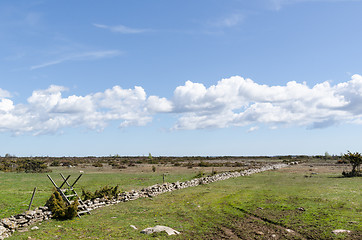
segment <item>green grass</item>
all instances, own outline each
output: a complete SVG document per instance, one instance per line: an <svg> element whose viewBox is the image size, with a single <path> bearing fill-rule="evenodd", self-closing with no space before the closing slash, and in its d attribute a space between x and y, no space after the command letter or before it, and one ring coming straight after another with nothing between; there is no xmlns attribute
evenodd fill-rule
<svg viewBox="0 0 362 240"><path fill-rule="evenodd" d="M160 195L152 199L140 199L95 210L92 214L70 221L58 221L52 220L41 223L39 230L21 233L17 232L13 235L12 239L28 239L29 236L36 239L147 239L151 237L140 234L140 230L150 226L161 225L168 226L180 231L183 235L173 236L158 235L157 239L222 239L224 228L232 230L238 237L245 239L254 239L253 228L272 229L276 226L280 226L294 230L309 239L360 239L362 232L361 220L362 202L360 178L339 178L332 174L320 174L311 178L305 178L303 173L290 173L283 171L273 171L253 175L180 190ZM345 229L353 231L352 235L341 235L336 237L330 232L335 229ZM133 182L133 187L138 187L137 180L141 176L128 175L119 178ZM268 220L269 222L250 218L250 214ZM129 225L135 225L139 230L132 229ZM99 181L107 176L100 175ZM306 211L297 210L302 206Z"/></svg>
<svg viewBox="0 0 362 240"><path fill-rule="evenodd" d="M79 169L55 168L53 172L50 173L6 173L0 172L0 219L23 212L28 208L34 187L38 187L36 193L32 206L43 206L52 193L53 186L47 176L47 174L51 176L58 186L62 183L62 179L59 173L61 172L66 177L71 174L71 178L67 181L72 184L79 175ZM151 172L134 174L118 172L109 173L95 172L86 172L81 178L75 186L79 195L81 192L81 187L91 191L94 191L106 185L114 186L118 184L121 191L129 191L133 189L137 190L147 186L153 185L157 183L162 183L162 173L149 173ZM179 181L184 181L192 179L195 174L176 173L167 175L166 180L170 182Z"/></svg>

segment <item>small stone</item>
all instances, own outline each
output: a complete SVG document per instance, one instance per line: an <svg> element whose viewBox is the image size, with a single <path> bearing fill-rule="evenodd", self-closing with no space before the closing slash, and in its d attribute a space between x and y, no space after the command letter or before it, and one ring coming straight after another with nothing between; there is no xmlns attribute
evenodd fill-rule
<svg viewBox="0 0 362 240"><path fill-rule="evenodd" d="M300 211L304 211L306 210L302 207L299 207L298 210Z"/></svg>
<svg viewBox="0 0 362 240"><path fill-rule="evenodd" d="M130 225L130 227L136 230L138 229L136 226L132 225Z"/></svg>
<svg viewBox="0 0 362 240"><path fill-rule="evenodd" d="M17 227L15 222L11 221L9 218L5 218L1 220L2 224L6 227L10 229L15 229Z"/></svg>
<svg viewBox="0 0 362 240"><path fill-rule="evenodd" d="M333 230L332 233L335 233L333 234L337 235L341 233L348 233L352 232L349 230L339 229L335 229L337 230Z"/></svg>
<svg viewBox="0 0 362 240"><path fill-rule="evenodd" d="M32 230L38 230L40 228L36 226L35 226L30 229Z"/></svg>
<svg viewBox="0 0 362 240"><path fill-rule="evenodd" d="M36 214L36 211L29 210L24 213L27 215L32 215Z"/></svg>
<svg viewBox="0 0 362 240"><path fill-rule="evenodd" d="M259 231L254 232L258 235L264 235L264 233L260 231Z"/></svg>
<svg viewBox="0 0 362 240"><path fill-rule="evenodd" d="M276 238L278 236L276 234L272 234L271 236L272 238Z"/></svg>
<svg viewBox="0 0 362 240"><path fill-rule="evenodd" d="M5 233L7 232L7 228L3 227L4 226L0 226L0 236L1 236Z"/></svg>
<svg viewBox="0 0 362 240"><path fill-rule="evenodd" d="M43 212L43 211L39 209L34 211L36 212L34 213L38 214L42 214Z"/></svg>

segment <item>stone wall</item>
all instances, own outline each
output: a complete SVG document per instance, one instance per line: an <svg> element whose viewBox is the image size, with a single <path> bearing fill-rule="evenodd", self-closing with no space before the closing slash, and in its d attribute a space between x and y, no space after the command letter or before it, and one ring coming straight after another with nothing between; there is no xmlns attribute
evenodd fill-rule
<svg viewBox="0 0 362 240"><path fill-rule="evenodd" d="M18 229L24 229L29 226L35 223L50 219L52 217L52 213L48 209L48 207L43 206L45 207L39 207L34 210L30 210L20 214L7 218L1 219L0 226L0 238L1 240L9 236Z"/></svg>
<svg viewBox="0 0 362 240"><path fill-rule="evenodd" d="M133 190L129 192L120 193L115 199L98 198L93 200L88 200L84 201L90 211L97 208L138 199L142 197L153 197L166 192L170 192L175 190L207 184L217 181L225 180L231 178L249 175L260 172L282 168L288 166L287 164L276 164L272 165L268 165L257 169L253 169L237 172L226 172L204 177L193 179L189 181L181 182L157 184L152 186L147 187L137 191ZM21 214L16 215L9 218L2 219L0 223L0 240L10 236L16 229L23 229L35 223L50 219L52 214L47 207L39 207L33 211L27 211ZM289 164L292 165L297 164L297 162L293 162Z"/></svg>

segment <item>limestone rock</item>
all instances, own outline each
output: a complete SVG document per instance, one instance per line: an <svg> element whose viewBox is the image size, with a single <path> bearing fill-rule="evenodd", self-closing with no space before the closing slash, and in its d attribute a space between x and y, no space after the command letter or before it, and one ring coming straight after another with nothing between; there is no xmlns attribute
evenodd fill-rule
<svg viewBox="0 0 362 240"><path fill-rule="evenodd" d="M1 240L10 236L8 229L2 226L0 226L0 240Z"/></svg>
<svg viewBox="0 0 362 240"><path fill-rule="evenodd" d="M152 227L150 227L145 229L140 232L146 234L151 234L157 232L161 232L165 231L168 235L174 235L179 234L181 233L169 227L157 225L158 226Z"/></svg>
<svg viewBox="0 0 362 240"><path fill-rule="evenodd" d="M14 222L7 218L5 218L1 220L4 226L10 229L15 229L17 227L15 222Z"/></svg>
<svg viewBox="0 0 362 240"><path fill-rule="evenodd" d="M352 232L349 230L339 229L335 229L337 230L333 230L332 233L335 233L333 234L337 235L341 233L348 233Z"/></svg>

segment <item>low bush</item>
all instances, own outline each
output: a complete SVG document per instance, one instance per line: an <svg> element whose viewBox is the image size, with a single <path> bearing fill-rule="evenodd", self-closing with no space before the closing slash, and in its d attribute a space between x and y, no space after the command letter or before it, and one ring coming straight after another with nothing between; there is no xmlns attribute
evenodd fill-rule
<svg viewBox="0 0 362 240"><path fill-rule="evenodd" d="M119 193L118 185L114 187L111 187L107 185L107 186L102 187L100 190L97 190L93 193L84 189L82 189L82 199L85 200L93 200L97 198L106 198L111 199L117 197L117 196Z"/></svg>
<svg viewBox="0 0 362 240"><path fill-rule="evenodd" d="M210 167L211 165L211 163L202 161L199 161L201 162L197 165L200 167Z"/></svg>
<svg viewBox="0 0 362 240"><path fill-rule="evenodd" d="M52 166L60 166L60 161L59 160L55 160L49 165Z"/></svg>
<svg viewBox="0 0 362 240"><path fill-rule="evenodd" d="M197 175L196 174L194 178L200 178L205 176L205 173L201 171L199 171Z"/></svg>
<svg viewBox="0 0 362 240"><path fill-rule="evenodd" d="M50 172L45 162L40 160L34 159L19 159L17 162L17 166L16 170L17 172L36 173Z"/></svg>
<svg viewBox="0 0 362 240"><path fill-rule="evenodd" d="M97 163L93 163L92 166L97 167L103 167L103 164L99 162L95 162Z"/></svg>
<svg viewBox="0 0 362 240"><path fill-rule="evenodd" d="M77 199L75 200L69 206L63 199L58 191L54 191L53 193L46 203L46 205L52 213L54 219L61 220L66 220L75 218L77 216L77 212L79 203L78 203Z"/></svg>
<svg viewBox="0 0 362 240"><path fill-rule="evenodd" d="M337 162L337 164L346 164L349 162L347 160L343 159L339 159Z"/></svg>

